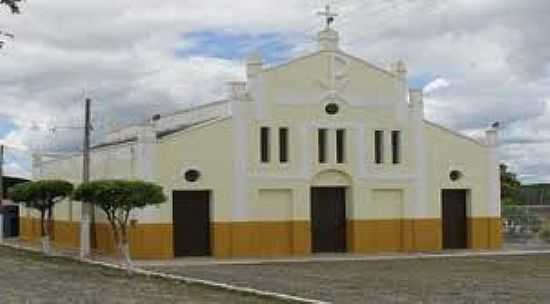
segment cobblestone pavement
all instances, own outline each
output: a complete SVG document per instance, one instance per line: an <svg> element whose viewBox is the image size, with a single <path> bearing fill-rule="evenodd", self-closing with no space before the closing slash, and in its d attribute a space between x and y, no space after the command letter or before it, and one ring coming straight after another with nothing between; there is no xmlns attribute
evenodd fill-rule
<svg viewBox="0 0 550 304"><path fill-rule="evenodd" d="M235 265L171 266L155 266L150 269L205 279L211 279L240 286L274 291L337 303L550 303L550 254L518 256L492 256L370 261L346 261L291 263L276 263Z"/></svg>
<svg viewBox="0 0 550 304"><path fill-rule="evenodd" d="M195 285L190 286L182 283L137 275L129 277L123 272L77 262L61 258L46 258L38 254L5 248L0 246L0 303L26 303L30 304L47 303L99 303L103 304L112 303L130 304L147 303L222 303L226 304L237 303L278 303L267 299L254 297Z"/></svg>

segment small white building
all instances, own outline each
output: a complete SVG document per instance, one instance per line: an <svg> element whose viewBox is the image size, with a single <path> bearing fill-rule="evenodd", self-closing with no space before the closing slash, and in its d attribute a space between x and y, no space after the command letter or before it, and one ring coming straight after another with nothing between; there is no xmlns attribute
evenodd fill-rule
<svg viewBox="0 0 550 304"><path fill-rule="evenodd" d="M485 138L472 139L425 120L422 92L408 89L407 68L401 61L386 70L340 50L338 32L328 27L319 33L319 50L278 66L266 67L260 55L251 56L246 63L247 77L245 82L230 82L227 99L158 118L143 125L129 128L111 134L104 143L93 148L91 167L92 179L114 178L143 179L161 184L170 199L164 205L144 209L132 214L136 224L131 233L131 253L138 258L168 258L193 255L210 255L221 257L305 255L320 252L345 252L362 253L396 251L427 251L455 248L489 249L501 247L499 177L497 151L497 129L488 129ZM79 247L80 202L65 202L55 208L55 241L61 245ZM80 183L82 158L78 157L50 160L36 155L34 165L35 178L61 178ZM92 245L105 253L113 250L107 223L100 210L96 210ZM34 238L33 213L22 209L22 231L25 238Z"/></svg>

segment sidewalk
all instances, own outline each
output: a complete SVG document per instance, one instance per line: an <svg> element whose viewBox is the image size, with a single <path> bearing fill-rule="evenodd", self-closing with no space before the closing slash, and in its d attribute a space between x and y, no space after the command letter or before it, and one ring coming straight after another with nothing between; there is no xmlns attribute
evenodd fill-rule
<svg viewBox="0 0 550 304"><path fill-rule="evenodd" d="M220 265L249 265L262 264L330 262L393 260L424 259L463 257L492 256L511 256L541 254L550 254L550 249L530 249L526 250L511 248L508 249L494 250L457 250L426 252L404 253L352 254L354 253L321 254L317 254L309 256L295 257L285 257L239 258L190 257L180 258L176 258L168 260L133 260L134 266L139 267L172 266L197 266ZM22 248L36 251L40 251L40 242L28 242L18 239L5 239L4 243ZM118 265L122 265L117 257L93 253L89 260ZM54 246L52 249L54 255L68 256L75 258L79 258L79 253L78 249L59 248Z"/></svg>

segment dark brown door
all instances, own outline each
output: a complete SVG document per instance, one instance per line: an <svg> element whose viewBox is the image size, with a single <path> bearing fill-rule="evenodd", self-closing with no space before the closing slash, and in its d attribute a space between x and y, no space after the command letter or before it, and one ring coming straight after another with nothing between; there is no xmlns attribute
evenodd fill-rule
<svg viewBox="0 0 550 304"><path fill-rule="evenodd" d="M442 217L443 249L462 249L467 247L466 241L467 237L466 208L466 190L442 190Z"/></svg>
<svg viewBox="0 0 550 304"><path fill-rule="evenodd" d="M345 209L345 188L311 188L311 208L312 250L314 253L321 252L346 252L346 232Z"/></svg>
<svg viewBox="0 0 550 304"><path fill-rule="evenodd" d="M201 256L210 255L210 216L209 191L173 191L173 236L174 254L176 257L181 256Z"/></svg>

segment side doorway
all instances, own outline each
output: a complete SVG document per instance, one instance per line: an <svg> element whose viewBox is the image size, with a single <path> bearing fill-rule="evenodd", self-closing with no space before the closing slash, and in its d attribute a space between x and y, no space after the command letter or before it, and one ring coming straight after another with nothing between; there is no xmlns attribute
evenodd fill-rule
<svg viewBox="0 0 550 304"><path fill-rule="evenodd" d="M173 248L175 257L192 256L207 256L211 254L210 235L210 191L173 191Z"/></svg>
<svg viewBox="0 0 550 304"><path fill-rule="evenodd" d="M443 249L463 249L467 248L467 190L459 189L443 189L441 193L442 211L442 225L443 245Z"/></svg>

